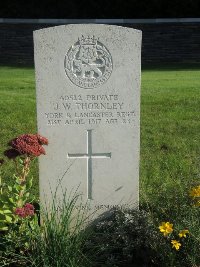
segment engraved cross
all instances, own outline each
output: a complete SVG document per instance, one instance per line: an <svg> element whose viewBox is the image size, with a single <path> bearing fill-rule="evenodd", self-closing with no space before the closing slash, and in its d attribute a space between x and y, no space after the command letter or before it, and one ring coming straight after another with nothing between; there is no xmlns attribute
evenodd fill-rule
<svg viewBox="0 0 200 267"><path fill-rule="evenodd" d="M92 130L87 130L87 153L77 154L69 154L68 152L68 157L71 158L80 158L87 159L87 197L88 199L92 199L92 159L95 158L111 158L111 153L93 153L92 150Z"/></svg>

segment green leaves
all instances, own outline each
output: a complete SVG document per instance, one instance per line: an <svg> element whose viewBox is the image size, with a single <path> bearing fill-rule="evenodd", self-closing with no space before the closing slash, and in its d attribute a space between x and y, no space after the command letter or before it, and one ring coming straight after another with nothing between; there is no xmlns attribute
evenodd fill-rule
<svg viewBox="0 0 200 267"><path fill-rule="evenodd" d="M0 231L8 231L8 225L7 227L3 221L2 223L0 219Z"/></svg>
<svg viewBox="0 0 200 267"><path fill-rule="evenodd" d="M1 187L0 198L0 232L3 231L7 231L8 229L9 224L11 224L14 222L14 218L13 209L15 204L13 198L11 197L9 197L9 193L11 189L12 188L7 188L11 186L7 186L6 190L5 188Z"/></svg>
<svg viewBox="0 0 200 267"><path fill-rule="evenodd" d="M15 214L15 212L16 208L20 208L22 207L27 203L33 202L30 199L30 192L29 192L32 186L32 178L28 179L28 176L22 183L22 181L20 174L18 176L14 174L13 177L14 183L9 185L5 183L3 183L3 179L1 177L0 180L0 232L3 231L8 231L12 229L12 228L17 229L19 230L20 226L21 228L25 222L25 218L21 217L20 216ZM18 164L22 167L22 173L21 175L23 175L23 160L19 158L18 160ZM29 221L30 221L34 218L30 217L29 217ZM34 223L33 222L31 227L32 228Z"/></svg>
<svg viewBox="0 0 200 267"><path fill-rule="evenodd" d="M20 159L19 157L13 162L15 165L17 176L15 173L12 177L12 182L8 181L8 179L4 180L0 177L0 266L3 258L3 266L10 266L10 264L14 265L19 263L19 258L21 257L23 263L24 261L24 256L27 251L31 249L31 243L30 241L34 232L38 226L38 220L37 216L34 212L34 207L31 203L30 195L30 191L32 186L32 178L28 178L30 160L28 162L26 157Z"/></svg>
<svg viewBox="0 0 200 267"><path fill-rule="evenodd" d="M5 221L8 223L12 223L13 219L12 216L5 215Z"/></svg>
<svg viewBox="0 0 200 267"><path fill-rule="evenodd" d="M3 208L1 206L0 211L0 231L7 231L8 229L9 224L12 224L13 220L14 222L14 217L12 211L8 209L5 208L7 207Z"/></svg>

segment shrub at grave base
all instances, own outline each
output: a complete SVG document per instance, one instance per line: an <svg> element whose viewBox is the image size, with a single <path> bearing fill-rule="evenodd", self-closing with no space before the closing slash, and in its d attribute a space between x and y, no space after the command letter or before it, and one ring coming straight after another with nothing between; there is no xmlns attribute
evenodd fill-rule
<svg viewBox="0 0 200 267"><path fill-rule="evenodd" d="M90 236L85 245L87 250L95 249L97 253L94 260L95 264L94 266L110 266L115 267L130 266L134 267L135 266L159 266L159 253L154 250L153 243L159 243L159 237L150 217L150 214L144 211L132 210L125 210L115 209L110 217L100 221L95 225L94 225Z"/></svg>

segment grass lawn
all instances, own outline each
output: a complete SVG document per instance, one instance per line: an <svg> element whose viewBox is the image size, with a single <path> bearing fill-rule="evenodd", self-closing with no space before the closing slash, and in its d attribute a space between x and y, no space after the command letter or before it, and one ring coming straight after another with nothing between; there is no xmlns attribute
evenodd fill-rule
<svg viewBox="0 0 200 267"><path fill-rule="evenodd" d="M21 134L26 133L35 133L37 128L36 123L36 106L35 93L34 70L31 68L20 68L4 67L0 67L0 124L1 128L0 133L0 157L2 156L3 152L7 147L8 141ZM34 189L33 194L38 196L38 169L36 161L31 171L31 175L34 175ZM13 177L13 165L8 163L8 168L2 176L6 177L6 181L11 181Z"/></svg>
<svg viewBox="0 0 200 267"><path fill-rule="evenodd" d="M200 137L199 133L200 129L200 69L193 70L188 67L188 69L158 70L144 70L142 74L141 120L141 159L140 172L141 190L150 196L156 187L160 187L160 189L167 193L168 187L176 185L178 188L183 183L191 183L199 181L200 175Z"/></svg>
<svg viewBox="0 0 200 267"><path fill-rule="evenodd" d="M196 257L200 240L199 220L200 214L200 209L189 205L188 190L193 186L200 184L200 72L200 68L192 68L192 66L186 66L182 67L172 66L174 67L147 68L142 71L141 114L141 149L140 172L140 203L141 207L152 211L152 216L156 216L158 223L164 220L173 222L177 227L190 229L194 238L191 245L191 251L187 251L192 263L197 261L191 257ZM0 124L1 128L0 133L0 158L3 157L3 152L7 147L7 142L11 139L23 133L36 133L36 111L35 88L34 72L33 68L0 67ZM34 162L30 174L34 176L34 182L32 194L38 197L38 167L37 162ZM8 183L12 182L14 169L9 161L6 169L2 167L3 175Z"/></svg>
<svg viewBox="0 0 200 267"><path fill-rule="evenodd" d="M182 183L190 183L197 181L200 176L200 168L199 164L200 154L200 69L193 69L188 66L183 68L179 67L167 68L154 68L142 70L141 116L141 150L140 173L141 197L151 197L154 192L154 188L157 187L167 192L169 186L174 186L174 181L178 186ZM0 156L7 147L7 141L23 133L35 133L37 128L36 123L36 109L35 90L34 69L28 68L0 67L0 123L1 127L0 134ZM35 162L32 172L35 178L34 189L34 194L38 195L38 172L37 163ZM12 171L11 166L6 173L7 179L12 180Z"/></svg>

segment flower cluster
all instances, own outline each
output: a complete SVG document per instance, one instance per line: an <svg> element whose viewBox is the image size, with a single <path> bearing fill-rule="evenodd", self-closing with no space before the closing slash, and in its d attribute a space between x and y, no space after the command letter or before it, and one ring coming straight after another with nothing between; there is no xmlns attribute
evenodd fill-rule
<svg viewBox="0 0 200 267"><path fill-rule="evenodd" d="M8 144L11 148L5 151L4 154L6 156L10 159L14 159L18 156L20 155L24 155L36 157L41 155L42 154L46 154L44 149L42 145L48 145L48 139L38 134L24 134L20 136L11 140Z"/></svg>
<svg viewBox="0 0 200 267"><path fill-rule="evenodd" d="M189 194L193 199L195 202L195 206L200 206L200 185L195 187L194 187L190 190Z"/></svg>
<svg viewBox="0 0 200 267"><path fill-rule="evenodd" d="M33 205L29 203L27 203L23 206L25 207L17 208L15 210L15 214L22 218L25 218L29 216L33 216L34 214L34 210L35 210Z"/></svg>
<svg viewBox="0 0 200 267"><path fill-rule="evenodd" d="M160 232L164 234L163 235L166 237L169 237L172 233L174 231L173 226L173 224L169 222L162 222L160 226L159 227ZM180 250L179 249L181 245L181 244L178 240L174 239L171 240L172 248L175 248L176 250ZM180 239L181 238L186 238L186 234L189 234L189 230L185 229L183 230L181 230L178 235Z"/></svg>

